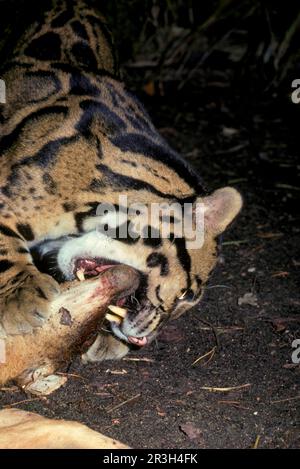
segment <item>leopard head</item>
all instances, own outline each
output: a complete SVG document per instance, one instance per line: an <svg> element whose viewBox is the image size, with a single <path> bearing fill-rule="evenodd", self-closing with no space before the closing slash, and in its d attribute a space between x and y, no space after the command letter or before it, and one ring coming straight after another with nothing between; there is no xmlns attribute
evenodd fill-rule
<svg viewBox="0 0 300 469"><path fill-rule="evenodd" d="M119 338L141 346L151 341L163 325L168 321L178 317L200 302L210 275L216 265L220 243L219 236L232 222L242 207L242 200L240 195L235 189L227 187L216 191L207 197L197 199L194 205L194 214L198 209L202 211L203 221L200 228L203 229L203 237L199 237L198 242L192 242L185 237L174 237L173 230L168 237L144 238L144 245L135 244L132 251L131 246L127 246L126 251L128 255L129 263L143 273L143 280L133 299L124 304L126 313L121 322L116 318L111 318L111 326L113 331ZM113 311L118 315L118 308Z"/></svg>
<svg viewBox="0 0 300 469"><path fill-rule="evenodd" d="M78 236L46 243L40 247L40 257L55 252L57 256L57 265L64 279L71 280L77 276L82 279L96 275L116 264L125 264L133 267L140 273L140 283L135 293L128 296L116 298L115 304L110 306L110 311L107 315L112 332L122 340L140 346L150 343L161 328L168 320L178 317L200 301L211 273L217 262L219 236L231 223L241 209L242 201L240 194L233 188L227 187L215 191L210 195L198 198L191 206L192 226L202 231L197 242L184 234L178 236L174 227L176 221L174 216L166 231L161 215L157 226L140 222L140 213L130 217L132 231L124 237L120 236L120 224L113 235L108 229L116 228L109 214L100 216L102 229L97 228ZM200 229L196 222L200 209L202 220ZM128 228L128 212L124 223ZM140 230L138 235L137 228L138 223Z"/></svg>

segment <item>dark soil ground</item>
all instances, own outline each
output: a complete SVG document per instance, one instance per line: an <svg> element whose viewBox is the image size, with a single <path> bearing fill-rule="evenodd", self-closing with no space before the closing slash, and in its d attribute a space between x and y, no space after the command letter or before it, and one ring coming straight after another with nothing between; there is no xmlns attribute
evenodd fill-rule
<svg viewBox="0 0 300 469"><path fill-rule="evenodd" d="M46 399L31 399L16 389L0 391L0 406L12 406L38 412L49 417L79 420L97 430L119 439L136 448L252 448L255 444L261 448L299 448L299 365L292 363L292 341L299 337L299 311L300 303L297 273L300 263L298 229L296 223L299 190L296 186L296 133L293 129L293 104L284 105L278 97L250 99L229 89L219 87L207 79L206 87L199 87L197 81L182 92L167 91L164 97L144 98L157 126L171 144L194 163L211 189L230 184L240 189L246 202L238 220L225 236L220 261L201 305L166 328L156 342L120 361L84 366L76 359L68 369L69 377L67 385Z"/></svg>

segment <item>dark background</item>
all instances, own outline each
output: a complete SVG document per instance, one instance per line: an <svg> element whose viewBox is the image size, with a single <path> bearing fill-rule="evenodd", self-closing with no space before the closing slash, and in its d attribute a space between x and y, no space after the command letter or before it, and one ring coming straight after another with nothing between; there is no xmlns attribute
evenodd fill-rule
<svg viewBox="0 0 300 469"><path fill-rule="evenodd" d="M152 346L127 358L137 359L83 367L77 359L68 370L70 378L66 387L44 400L22 402L26 397L14 388L0 391L0 405L13 405L43 413L48 416L76 419L136 447L192 448L197 447L250 447L283 448L299 446L299 366L291 362L292 341L299 336L299 177L299 106L291 102L291 82L300 76L300 7L297 1L247 0L189 1L119 0L103 2L94 0L109 18L115 36L123 78L143 101L159 130L170 143L196 166L210 189L230 184L239 189L244 196L244 208L238 220L225 236L220 262L201 305L166 329ZM14 38L46 2L0 0L1 18L0 57L4 60L9 54ZM195 360L207 353L206 357L192 365ZM202 387L220 388L213 392Z"/></svg>

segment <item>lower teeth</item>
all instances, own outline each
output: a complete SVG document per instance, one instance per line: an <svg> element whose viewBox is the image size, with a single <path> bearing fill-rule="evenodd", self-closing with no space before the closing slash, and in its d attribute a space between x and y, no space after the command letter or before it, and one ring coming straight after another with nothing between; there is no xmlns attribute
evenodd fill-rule
<svg viewBox="0 0 300 469"><path fill-rule="evenodd" d="M106 312L105 318L110 322L115 322L119 324L122 322L122 319L119 317L113 314L107 313Z"/></svg>
<svg viewBox="0 0 300 469"><path fill-rule="evenodd" d="M119 316L124 319L127 313L127 310L118 306L114 305L109 305L108 308L111 311L118 316Z"/></svg>
<svg viewBox="0 0 300 469"><path fill-rule="evenodd" d="M78 269L76 272L76 277L77 277L79 281L83 281L85 280L85 276L84 273L85 273L84 269Z"/></svg>

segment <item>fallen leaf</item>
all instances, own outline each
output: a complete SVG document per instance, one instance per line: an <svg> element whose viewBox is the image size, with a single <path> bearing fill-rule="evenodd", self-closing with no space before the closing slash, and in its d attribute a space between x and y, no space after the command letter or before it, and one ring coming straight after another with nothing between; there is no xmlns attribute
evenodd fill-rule
<svg viewBox="0 0 300 469"><path fill-rule="evenodd" d="M147 95L151 96L151 97L155 95L155 83L152 81L150 81L144 85L143 90Z"/></svg>
<svg viewBox="0 0 300 469"><path fill-rule="evenodd" d="M191 422L188 422L179 426L180 430L190 439L196 441L194 440L199 440L203 435L202 431Z"/></svg>
<svg viewBox="0 0 300 469"><path fill-rule="evenodd" d="M238 298L238 305L240 306L244 304L258 307L258 301L257 296L250 292L246 293L242 296L243 297Z"/></svg>

